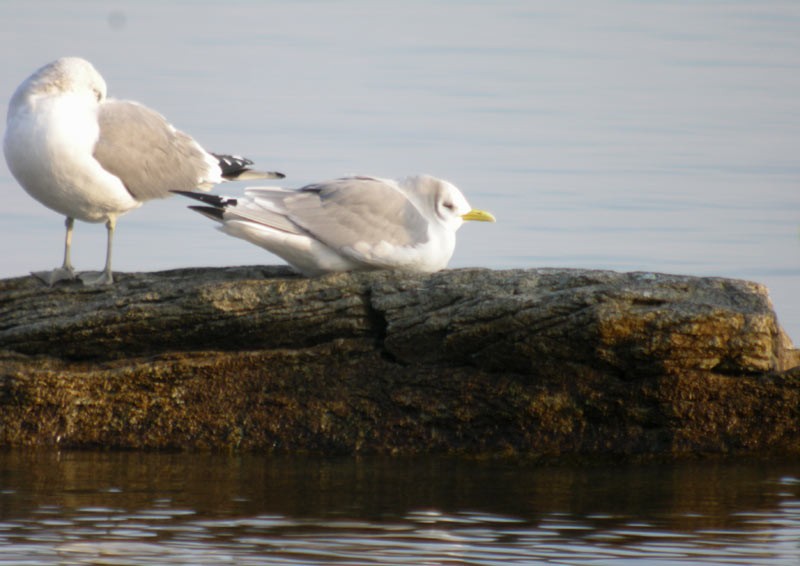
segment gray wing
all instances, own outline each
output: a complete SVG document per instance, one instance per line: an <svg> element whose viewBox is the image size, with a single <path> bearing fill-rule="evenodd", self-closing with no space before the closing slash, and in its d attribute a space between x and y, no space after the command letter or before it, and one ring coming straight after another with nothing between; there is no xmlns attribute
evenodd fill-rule
<svg viewBox="0 0 800 566"><path fill-rule="evenodd" d="M352 177L306 186L294 195L285 199L284 204L288 217L295 223L329 246L339 250L361 243L372 245L383 241L393 246L411 246L428 241L428 221L400 190L383 180L366 177Z"/></svg>
<svg viewBox="0 0 800 566"><path fill-rule="evenodd" d="M94 152L94 157L106 170L120 178L130 193L140 201L170 196L170 190L192 190L204 184L219 182L220 172L213 170L215 160L207 153L189 136L173 128L160 114L135 102L108 99L100 105L98 116L100 133Z"/></svg>

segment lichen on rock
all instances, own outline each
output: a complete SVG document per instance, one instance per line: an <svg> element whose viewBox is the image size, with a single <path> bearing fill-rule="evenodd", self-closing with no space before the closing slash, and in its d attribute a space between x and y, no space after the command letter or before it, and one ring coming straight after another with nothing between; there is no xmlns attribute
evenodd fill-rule
<svg viewBox="0 0 800 566"><path fill-rule="evenodd" d="M580 455L668 455L771 452L800 455L800 381L798 353L780 327L764 286L744 281L647 273L546 269L514 270L461 269L423 275L394 272L342 273L306 280L279 266L175 270L156 273L115 274L118 284L104 289L67 284L48 289L30 277L0 280L0 445L52 445L82 447L336 452L518 454L537 456Z"/></svg>

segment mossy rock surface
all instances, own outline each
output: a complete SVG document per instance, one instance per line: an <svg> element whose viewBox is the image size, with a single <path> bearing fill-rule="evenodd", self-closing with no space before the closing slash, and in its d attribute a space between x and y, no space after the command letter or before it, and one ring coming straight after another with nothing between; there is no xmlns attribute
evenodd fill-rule
<svg viewBox="0 0 800 566"><path fill-rule="evenodd" d="M110 288L88 288L72 283L49 288L30 277L0 280L0 446L48 445L132 449L206 449L330 453L426 453L560 455L679 455L714 453L800 454L800 358L779 325L764 287L747 281L642 273L549 269L495 271L482 269L449 270L429 275L382 272L339 274L305 280L278 266L178 270L154 273L114 274L118 282Z"/></svg>

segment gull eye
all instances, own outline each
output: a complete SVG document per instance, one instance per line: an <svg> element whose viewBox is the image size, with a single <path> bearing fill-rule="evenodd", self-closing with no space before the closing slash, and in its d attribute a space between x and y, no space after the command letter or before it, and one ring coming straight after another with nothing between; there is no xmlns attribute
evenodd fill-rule
<svg viewBox="0 0 800 566"><path fill-rule="evenodd" d="M445 202L444 201L443 206L450 211L455 211L455 204L451 202Z"/></svg>

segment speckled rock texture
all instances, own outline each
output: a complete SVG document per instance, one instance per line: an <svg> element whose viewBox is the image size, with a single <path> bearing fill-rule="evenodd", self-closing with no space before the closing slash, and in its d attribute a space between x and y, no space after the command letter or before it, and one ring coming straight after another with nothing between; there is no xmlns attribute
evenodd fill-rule
<svg viewBox="0 0 800 566"><path fill-rule="evenodd" d="M115 286L91 289L76 283L49 288L30 277L0 280L0 446L57 446L83 448L276 451L325 453L444 453L546 457L581 456L682 456L698 454L800 454L800 356L779 326L764 287L746 281L642 273L549 269L495 271L479 269L451 270L429 275L382 272L339 274L306 280L279 266L174 270L156 273L115 274Z"/></svg>

